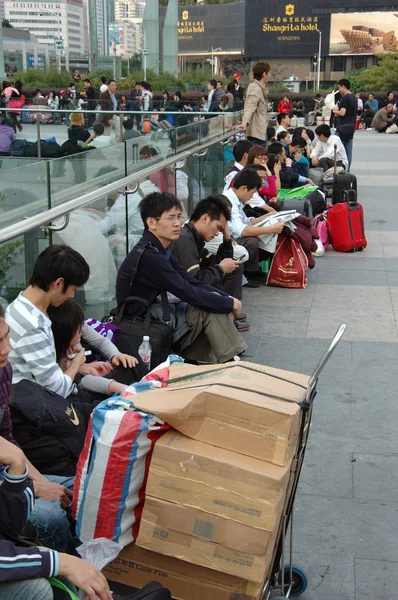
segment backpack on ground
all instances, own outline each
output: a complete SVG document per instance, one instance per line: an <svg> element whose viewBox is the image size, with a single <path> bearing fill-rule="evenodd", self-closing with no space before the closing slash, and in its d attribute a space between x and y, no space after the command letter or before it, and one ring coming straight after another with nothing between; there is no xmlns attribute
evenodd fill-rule
<svg viewBox="0 0 398 600"><path fill-rule="evenodd" d="M12 399L10 406L14 437L28 458L43 475L74 476L78 459L84 444L86 429L84 419L70 401L30 380L24 379L12 386Z"/></svg>
<svg viewBox="0 0 398 600"><path fill-rule="evenodd" d="M28 146L27 140L25 139L17 139L12 142L12 143L10 147L10 152L11 156L17 157L21 157L25 156L25 153Z"/></svg>
<svg viewBox="0 0 398 600"><path fill-rule="evenodd" d="M157 582L151 582L146 585L141 589L127 596L118 594L113 594L114 600L172 600L172 597L170 591Z"/></svg>
<svg viewBox="0 0 398 600"><path fill-rule="evenodd" d="M63 152L61 146L57 143L50 141L40 140L41 156L43 158L58 158L62 156ZM30 157L38 157L38 142L34 142L33 144L28 144L25 152L25 156Z"/></svg>

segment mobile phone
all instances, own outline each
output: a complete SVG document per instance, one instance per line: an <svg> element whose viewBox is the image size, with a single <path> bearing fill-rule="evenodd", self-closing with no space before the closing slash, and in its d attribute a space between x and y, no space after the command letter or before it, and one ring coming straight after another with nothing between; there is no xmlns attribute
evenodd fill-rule
<svg viewBox="0 0 398 600"><path fill-rule="evenodd" d="M236 259L233 260L236 260L240 261L243 260L245 258L245 254L242 255Z"/></svg>

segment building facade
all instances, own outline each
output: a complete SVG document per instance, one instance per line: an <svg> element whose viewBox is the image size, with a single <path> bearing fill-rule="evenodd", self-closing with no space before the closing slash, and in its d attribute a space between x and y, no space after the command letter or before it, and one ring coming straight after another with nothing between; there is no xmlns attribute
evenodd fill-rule
<svg viewBox="0 0 398 600"><path fill-rule="evenodd" d="M5 18L16 28L29 31L34 34L40 44L45 44L52 52L54 48L54 39L62 38L64 47L72 55L84 55L84 16L82 0L61 0L57 2L44 1L33 3L26 0L4 0L4 7Z"/></svg>
<svg viewBox="0 0 398 600"><path fill-rule="evenodd" d="M107 0L88 0L88 20L89 42L89 49L91 58L95 60L99 56L108 56L108 38L109 36Z"/></svg>
<svg viewBox="0 0 398 600"><path fill-rule="evenodd" d="M137 31L134 23L127 21L118 21L120 22L115 22L109 25L109 56L119 56L123 58L127 58L133 56L137 51Z"/></svg>

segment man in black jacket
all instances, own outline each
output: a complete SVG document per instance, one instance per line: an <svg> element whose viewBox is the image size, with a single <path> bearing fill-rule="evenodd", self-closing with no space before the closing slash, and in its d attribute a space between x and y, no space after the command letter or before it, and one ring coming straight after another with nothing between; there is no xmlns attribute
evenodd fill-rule
<svg viewBox="0 0 398 600"><path fill-rule="evenodd" d="M230 315L237 316L241 311L241 301L224 292L194 278L181 267L168 250L168 246L180 237L182 207L176 197L169 193L151 193L140 202L141 217L145 228L143 236L136 246L128 255L119 269L116 286L117 300L119 307L129 296L142 297L151 307L162 292L168 292L186 305L179 303L178 315L182 315L181 322L177 324L178 336L174 335L174 341L179 343L179 351L186 359L204 362L226 362L245 351L247 347L234 325ZM138 247L145 247L138 266L133 285L131 287L131 269L135 252ZM133 318L143 315L142 303L131 303L130 314Z"/></svg>
<svg viewBox="0 0 398 600"><path fill-rule="evenodd" d="M92 87L90 79L86 78L83 83L84 87L84 92L80 93L87 101L87 109L91 111L96 110L96 103L97 105L96 97L96 93L94 88ZM96 117L95 113L89 113L87 116L87 120L88 128L91 128L94 122Z"/></svg>
<svg viewBox="0 0 398 600"><path fill-rule="evenodd" d="M172 254L184 269L193 277L202 282L223 290L235 298L242 299L242 287L243 267L241 261L233 259L234 252L231 235L228 228L228 222L231 217L231 206L223 195L214 195L198 202L188 222L182 227L179 239L171 245ZM205 243L215 238L219 233L223 233L223 241L218 248L216 256L205 249ZM240 332L249 330L249 324L243 319L238 316L239 320L236 325Z"/></svg>

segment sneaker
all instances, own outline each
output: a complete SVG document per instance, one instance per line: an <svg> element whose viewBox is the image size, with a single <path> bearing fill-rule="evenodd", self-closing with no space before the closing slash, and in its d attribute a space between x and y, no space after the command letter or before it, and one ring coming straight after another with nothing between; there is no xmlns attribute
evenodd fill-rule
<svg viewBox="0 0 398 600"><path fill-rule="evenodd" d="M255 289L260 287L260 285L252 281L248 281L247 283L243 285L244 288L248 288Z"/></svg>
<svg viewBox="0 0 398 600"><path fill-rule="evenodd" d="M234 356L233 359L233 361L240 362L238 361L242 361L241 360L240 356Z"/></svg>
<svg viewBox="0 0 398 600"><path fill-rule="evenodd" d="M366 128L366 131L370 131L374 129L371 127L370 128Z"/></svg>
<svg viewBox="0 0 398 600"><path fill-rule="evenodd" d="M248 331L250 329L250 325L248 321L236 321L235 319L234 324L235 326L239 332L240 333Z"/></svg>

